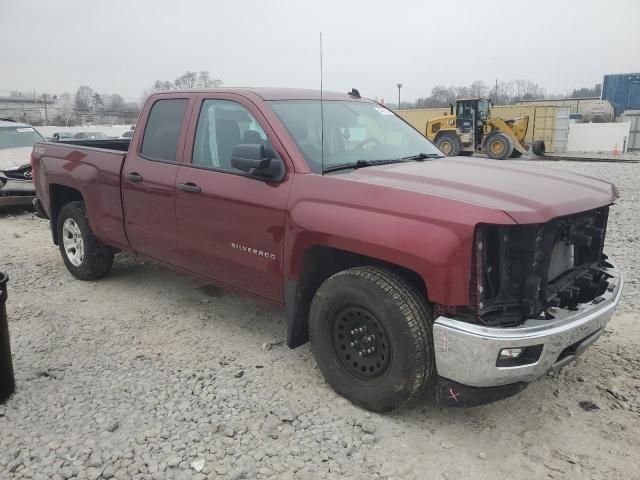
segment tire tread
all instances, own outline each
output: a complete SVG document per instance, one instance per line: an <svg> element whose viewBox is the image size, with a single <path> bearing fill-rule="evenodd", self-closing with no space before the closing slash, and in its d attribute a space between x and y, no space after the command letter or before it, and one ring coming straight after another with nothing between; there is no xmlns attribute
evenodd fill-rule
<svg viewBox="0 0 640 480"><path fill-rule="evenodd" d="M432 317L426 300L409 281L399 274L387 268L376 266L359 266L338 272L324 282L328 284L335 282L346 276L357 277L372 282L386 294L399 308L406 321L414 342L414 349L416 353L416 372L408 389L408 396L398 408L408 407L420 401L432 390L435 373L435 363L432 352L433 340L431 325Z"/></svg>
<svg viewBox="0 0 640 480"><path fill-rule="evenodd" d="M109 247L101 242L95 235L91 227L84 202L80 201L73 201L63 206L58 217L58 235L60 246L60 250L65 264L70 272L77 278L81 280L93 280L104 276L109 273L112 267L114 256L113 250ZM81 221L86 225L80 225L83 236L85 248L85 255L83 264L79 267L72 266L67 258L64 249L61 232L64 220L75 215L79 216Z"/></svg>

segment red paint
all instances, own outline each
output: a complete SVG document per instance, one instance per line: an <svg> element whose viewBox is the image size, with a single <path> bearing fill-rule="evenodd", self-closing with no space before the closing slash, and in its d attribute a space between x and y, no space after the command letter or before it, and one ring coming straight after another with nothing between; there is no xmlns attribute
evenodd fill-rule
<svg viewBox="0 0 640 480"><path fill-rule="evenodd" d="M324 176L312 174L292 138L270 108L267 100L284 99L319 99L317 91L268 89L226 89L152 95L141 112L128 154L61 144L37 145L32 156L36 189L46 211L51 213L49 191L52 184L71 187L82 193L94 232L106 244L159 260L176 268L277 303L284 303L284 283L300 276L304 251L311 246L328 246L362 254L412 269L424 279L430 300L441 305L468 305L472 234L477 223L535 223L612 203L616 197L611 183L531 165L470 158L456 158L364 168L360 170ZM204 99L222 99L240 102L257 118L288 170L280 184L190 166L196 123ZM175 165L144 160L138 153L149 111L154 100L171 97L189 98ZM196 182L203 190L195 194L176 190L177 183ZM325 93L324 99L362 101L341 94ZM138 173L145 179L137 184L127 180L126 174Z"/></svg>

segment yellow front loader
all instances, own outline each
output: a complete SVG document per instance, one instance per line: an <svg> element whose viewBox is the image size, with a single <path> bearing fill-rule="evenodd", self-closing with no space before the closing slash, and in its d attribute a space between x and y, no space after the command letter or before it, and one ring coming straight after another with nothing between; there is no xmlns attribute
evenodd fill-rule
<svg viewBox="0 0 640 480"><path fill-rule="evenodd" d="M511 157L519 157L528 151L530 146L525 141L529 120L527 116L505 121L500 118L491 116L490 99L483 98L457 99L455 108L451 105L449 114L427 121L425 134L446 156L469 155L476 153L486 153L488 157L495 159L505 159ZM536 155L543 155L545 149L544 142L538 141L532 143L531 148Z"/></svg>

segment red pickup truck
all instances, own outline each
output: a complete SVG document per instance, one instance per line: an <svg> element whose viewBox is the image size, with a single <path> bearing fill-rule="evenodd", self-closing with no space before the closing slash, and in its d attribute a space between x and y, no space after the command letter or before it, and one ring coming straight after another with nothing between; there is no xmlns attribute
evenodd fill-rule
<svg viewBox="0 0 640 480"><path fill-rule="evenodd" d="M616 187L603 181L517 162L458 157L447 158L422 135L382 105L360 97L356 90L346 94L286 89L219 89L157 93L148 98L131 139L37 143L31 158L37 194L35 205L40 215L50 219L52 235L71 274L87 281L108 274L117 251L133 252L199 278L285 307L290 348L310 341L320 369L331 386L354 403L378 412L414 403L429 394L448 405L474 405L511 395L548 371L571 362L602 333L619 300L623 283L621 274L603 253L609 207L617 197Z"/></svg>

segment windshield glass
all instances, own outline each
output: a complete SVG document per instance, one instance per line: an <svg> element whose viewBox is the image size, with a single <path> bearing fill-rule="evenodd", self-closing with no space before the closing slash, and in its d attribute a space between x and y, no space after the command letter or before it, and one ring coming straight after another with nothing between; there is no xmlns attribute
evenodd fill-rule
<svg viewBox="0 0 640 480"><path fill-rule="evenodd" d="M44 141L43 137L31 127L0 127L0 149L6 149L26 147L32 147L37 142Z"/></svg>
<svg viewBox="0 0 640 480"><path fill-rule="evenodd" d="M440 151L422 135L399 118L389 110L374 103L342 101L325 101L323 105L324 141L324 170L342 164L354 164L360 160L375 161L395 160L423 153L427 154L442 155ZM295 141L313 172L322 173L322 156L321 141L322 135L320 102L316 100L271 101L272 107Z"/></svg>

